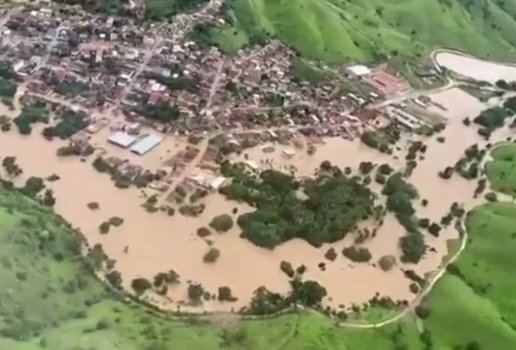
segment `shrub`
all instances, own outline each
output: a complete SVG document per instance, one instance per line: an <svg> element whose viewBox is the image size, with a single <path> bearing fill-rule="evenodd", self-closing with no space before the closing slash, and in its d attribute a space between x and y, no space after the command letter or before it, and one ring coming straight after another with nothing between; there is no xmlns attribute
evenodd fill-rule
<svg viewBox="0 0 516 350"><path fill-rule="evenodd" d="M112 225L116 227L118 227L122 225L124 221L125 220L119 217L115 216L113 217L111 217L108 222Z"/></svg>
<svg viewBox="0 0 516 350"><path fill-rule="evenodd" d="M223 214L215 217L212 220L209 224L209 226L216 230L218 232L226 232L230 230L233 226L233 220L231 216L227 214Z"/></svg>
<svg viewBox="0 0 516 350"><path fill-rule="evenodd" d="M102 234L107 234L109 231L111 226L109 222L104 222L100 224L99 228L99 232Z"/></svg>
<svg viewBox="0 0 516 350"><path fill-rule="evenodd" d="M293 268L291 264L289 262L285 261L281 261L280 266L281 271L282 271L290 278L294 277L295 273Z"/></svg>
<svg viewBox="0 0 516 350"><path fill-rule="evenodd" d="M325 254L324 257L328 260L333 261L337 258L337 254L334 248L329 248Z"/></svg>
<svg viewBox="0 0 516 350"><path fill-rule="evenodd" d="M211 247L208 251L207 251L203 257L203 261L206 263L215 263L218 259L220 256L220 251L216 248Z"/></svg>
<svg viewBox="0 0 516 350"><path fill-rule="evenodd" d="M342 254L349 259L355 262L367 262L371 260L372 256L370 252L367 248L351 246L343 249Z"/></svg>
<svg viewBox="0 0 516 350"><path fill-rule="evenodd" d="M211 232L208 228L204 227L201 227L197 229L197 235L202 238L204 238L210 235L211 233Z"/></svg>
<svg viewBox="0 0 516 350"><path fill-rule="evenodd" d="M378 262L379 265L382 270L386 272L390 271L396 264L396 259L394 256L390 255L386 255L386 256L381 257Z"/></svg>

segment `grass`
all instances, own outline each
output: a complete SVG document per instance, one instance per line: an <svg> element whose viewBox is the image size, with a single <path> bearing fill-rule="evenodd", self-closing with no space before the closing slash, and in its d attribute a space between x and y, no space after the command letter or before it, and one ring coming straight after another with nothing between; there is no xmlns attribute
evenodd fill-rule
<svg viewBox="0 0 516 350"><path fill-rule="evenodd" d="M408 0L393 1L381 0L348 1L342 0L229 0L227 3L233 20L231 25L239 32L245 32L249 43L250 38L258 36L276 37L308 58L333 63L339 63L350 60L361 61L376 61L399 54L413 59L424 57L433 49L439 47L451 47L467 51L478 56L512 61L516 60L516 39L513 34L516 29L516 0L505 0L503 9L499 2L490 2L488 6L480 2L465 2L458 0L430 0L426 1Z"/></svg>
<svg viewBox="0 0 516 350"><path fill-rule="evenodd" d="M516 281L510 277L513 273L513 267L516 263L514 252L516 248L516 204L499 202L486 204L475 209L468 215L467 224L469 243L466 249L455 264L458 272L445 275L430 294L427 303L431 309L430 317L423 324L431 332L436 348L450 350L458 345L476 341L482 349L510 349L516 347L516 301L513 293L516 287Z"/></svg>
<svg viewBox="0 0 516 350"><path fill-rule="evenodd" d="M502 144L494 148L491 153L492 159L486 163L486 173L490 181L492 189L512 196L516 196L516 144L506 143L507 144Z"/></svg>

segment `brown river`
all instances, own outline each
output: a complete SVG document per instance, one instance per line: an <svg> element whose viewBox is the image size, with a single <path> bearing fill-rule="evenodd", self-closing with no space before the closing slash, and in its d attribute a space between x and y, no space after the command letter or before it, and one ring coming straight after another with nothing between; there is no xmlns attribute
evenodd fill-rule
<svg viewBox="0 0 516 350"><path fill-rule="evenodd" d="M15 156L24 171L21 181L29 175L44 177L54 174L60 175L60 180L47 185L54 190L57 200L55 208L58 213L84 232L91 244L99 242L110 257L116 260L116 269L121 272L127 288L134 277L152 278L156 273L173 269L180 274L182 283L168 289L169 302L156 296L151 297L162 306L175 309L178 301L187 299L187 286L189 281L202 283L205 289L213 293L221 286L230 286L238 301L234 303L204 302L203 309L209 311L237 309L247 304L254 290L262 285L274 291L288 291L288 280L278 267L282 259L291 262L294 267L304 264L307 268L304 278L315 279L325 286L329 294L326 303L333 306L367 302L378 292L395 300L410 299L414 296L409 291L410 281L404 277L399 265L388 273L372 265L383 255L398 255L397 239L405 233L395 219L388 217L375 238L365 243L374 257L370 264L352 263L341 255L332 263L322 257L330 245L317 249L300 240L293 240L271 251L259 248L240 238L237 227L225 234L214 234L210 238L222 254L215 264L205 264L202 257L209 247L207 243L195 234L197 228L208 225L213 216L230 212L237 204L225 200L216 193L206 197L206 210L199 218L190 218L177 214L172 218L161 212L149 214L140 206L144 201L139 189L122 190L115 188L109 176L95 172L91 165L76 158L61 159L56 156L56 150L63 141L45 141L37 126L30 137L21 136L14 130L0 134L0 156ZM439 143L433 138L426 141L428 148L424 161L420 161L409 180L419 189L420 197L429 200L428 208L418 208L418 215L438 221L447 213L453 202L465 203L467 209L475 205L472 195L476 184L455 176L450 180L443 180L437 176L437 172L457 161L468 146L482 141L477 135L474 127L465 127L461 122L464 117L474 117L487 106L456 88L430 97L449 109L444 114L449 120L447 128L439 135L445 137L445 143ZM317 152L309 158L304 151L287 160L280 156L281 146L273 154L265 154L259 148L248 150L249 157L259 163L261 159L273 159L274 166L281 168L295 164L299 175L310 175L326 159L339 166L356 168L361 161L399 165L403 163L373 150L356 141L352 142L337 138L331 138L317 148ZM441 232L439 239L426 234L427 245L435 248L435 253L430 253L416 266L402 266L424 274L436 270L446 252L446 241L457 237L457 233L451 228ZM126 222L105 235L99 234L98 225L113 216L122 217ZM147 156L158 158L175 151L180 141L171 138ZM344 241L331 245L339 252L354 241L350 234ZM105 144L108 153L130 152ZM98 202L101 210L91 211L86 205L90 202ZM321 271L316 265L326 261L326 271ZM103 131L94 137L106 137ZM251 209L240 206L239 212ZM4 110L0 114L17 114Z"/></svg>

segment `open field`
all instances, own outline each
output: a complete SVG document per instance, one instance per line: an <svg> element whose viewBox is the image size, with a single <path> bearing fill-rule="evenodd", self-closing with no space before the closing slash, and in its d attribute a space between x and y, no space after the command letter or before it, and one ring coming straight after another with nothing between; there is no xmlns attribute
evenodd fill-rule
<svg viewBox="0 0 516 350"><path fill-rule="evenodd" d="M426 56L434 47L453 47L479 56L511 61L516 59L514 48L516 41L512 35L516 27L514 16L516 12L516 0L505 1L503 7L499 4L484 5L476 2L466 3L455 0L444 2L433 0L424 2L409 0L398 1L372 0L353 2L336 0L316 1L298 0L294 1L256 0L231 0L228 4L234 17L235 32L246 32L249 38L260 38L267 34L275 36L307 57L333 63L340 63L346 60L374 61L383 55L398 52L413 58Z"/></svg>

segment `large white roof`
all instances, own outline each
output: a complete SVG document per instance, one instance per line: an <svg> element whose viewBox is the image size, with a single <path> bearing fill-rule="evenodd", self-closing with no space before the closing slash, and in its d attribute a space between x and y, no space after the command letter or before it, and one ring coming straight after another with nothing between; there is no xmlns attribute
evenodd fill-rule
<svg viewBox="0 0 516 350"><path fill-rule="evenodd" d="M115 133L108 138L108 141L121 147L126 148L128 147L136 141L136 138L124 132L119 131Z"/></svg>
<svg viewBox="0 0 516 350"><path fill-rule="evenodd" d="M139 155L143 155L150 151L150 150L158 145L162 142L163 138L163 137L153 134L149 134L144 138L142 139L133 146L131 147L131 151Z"/></svg>

